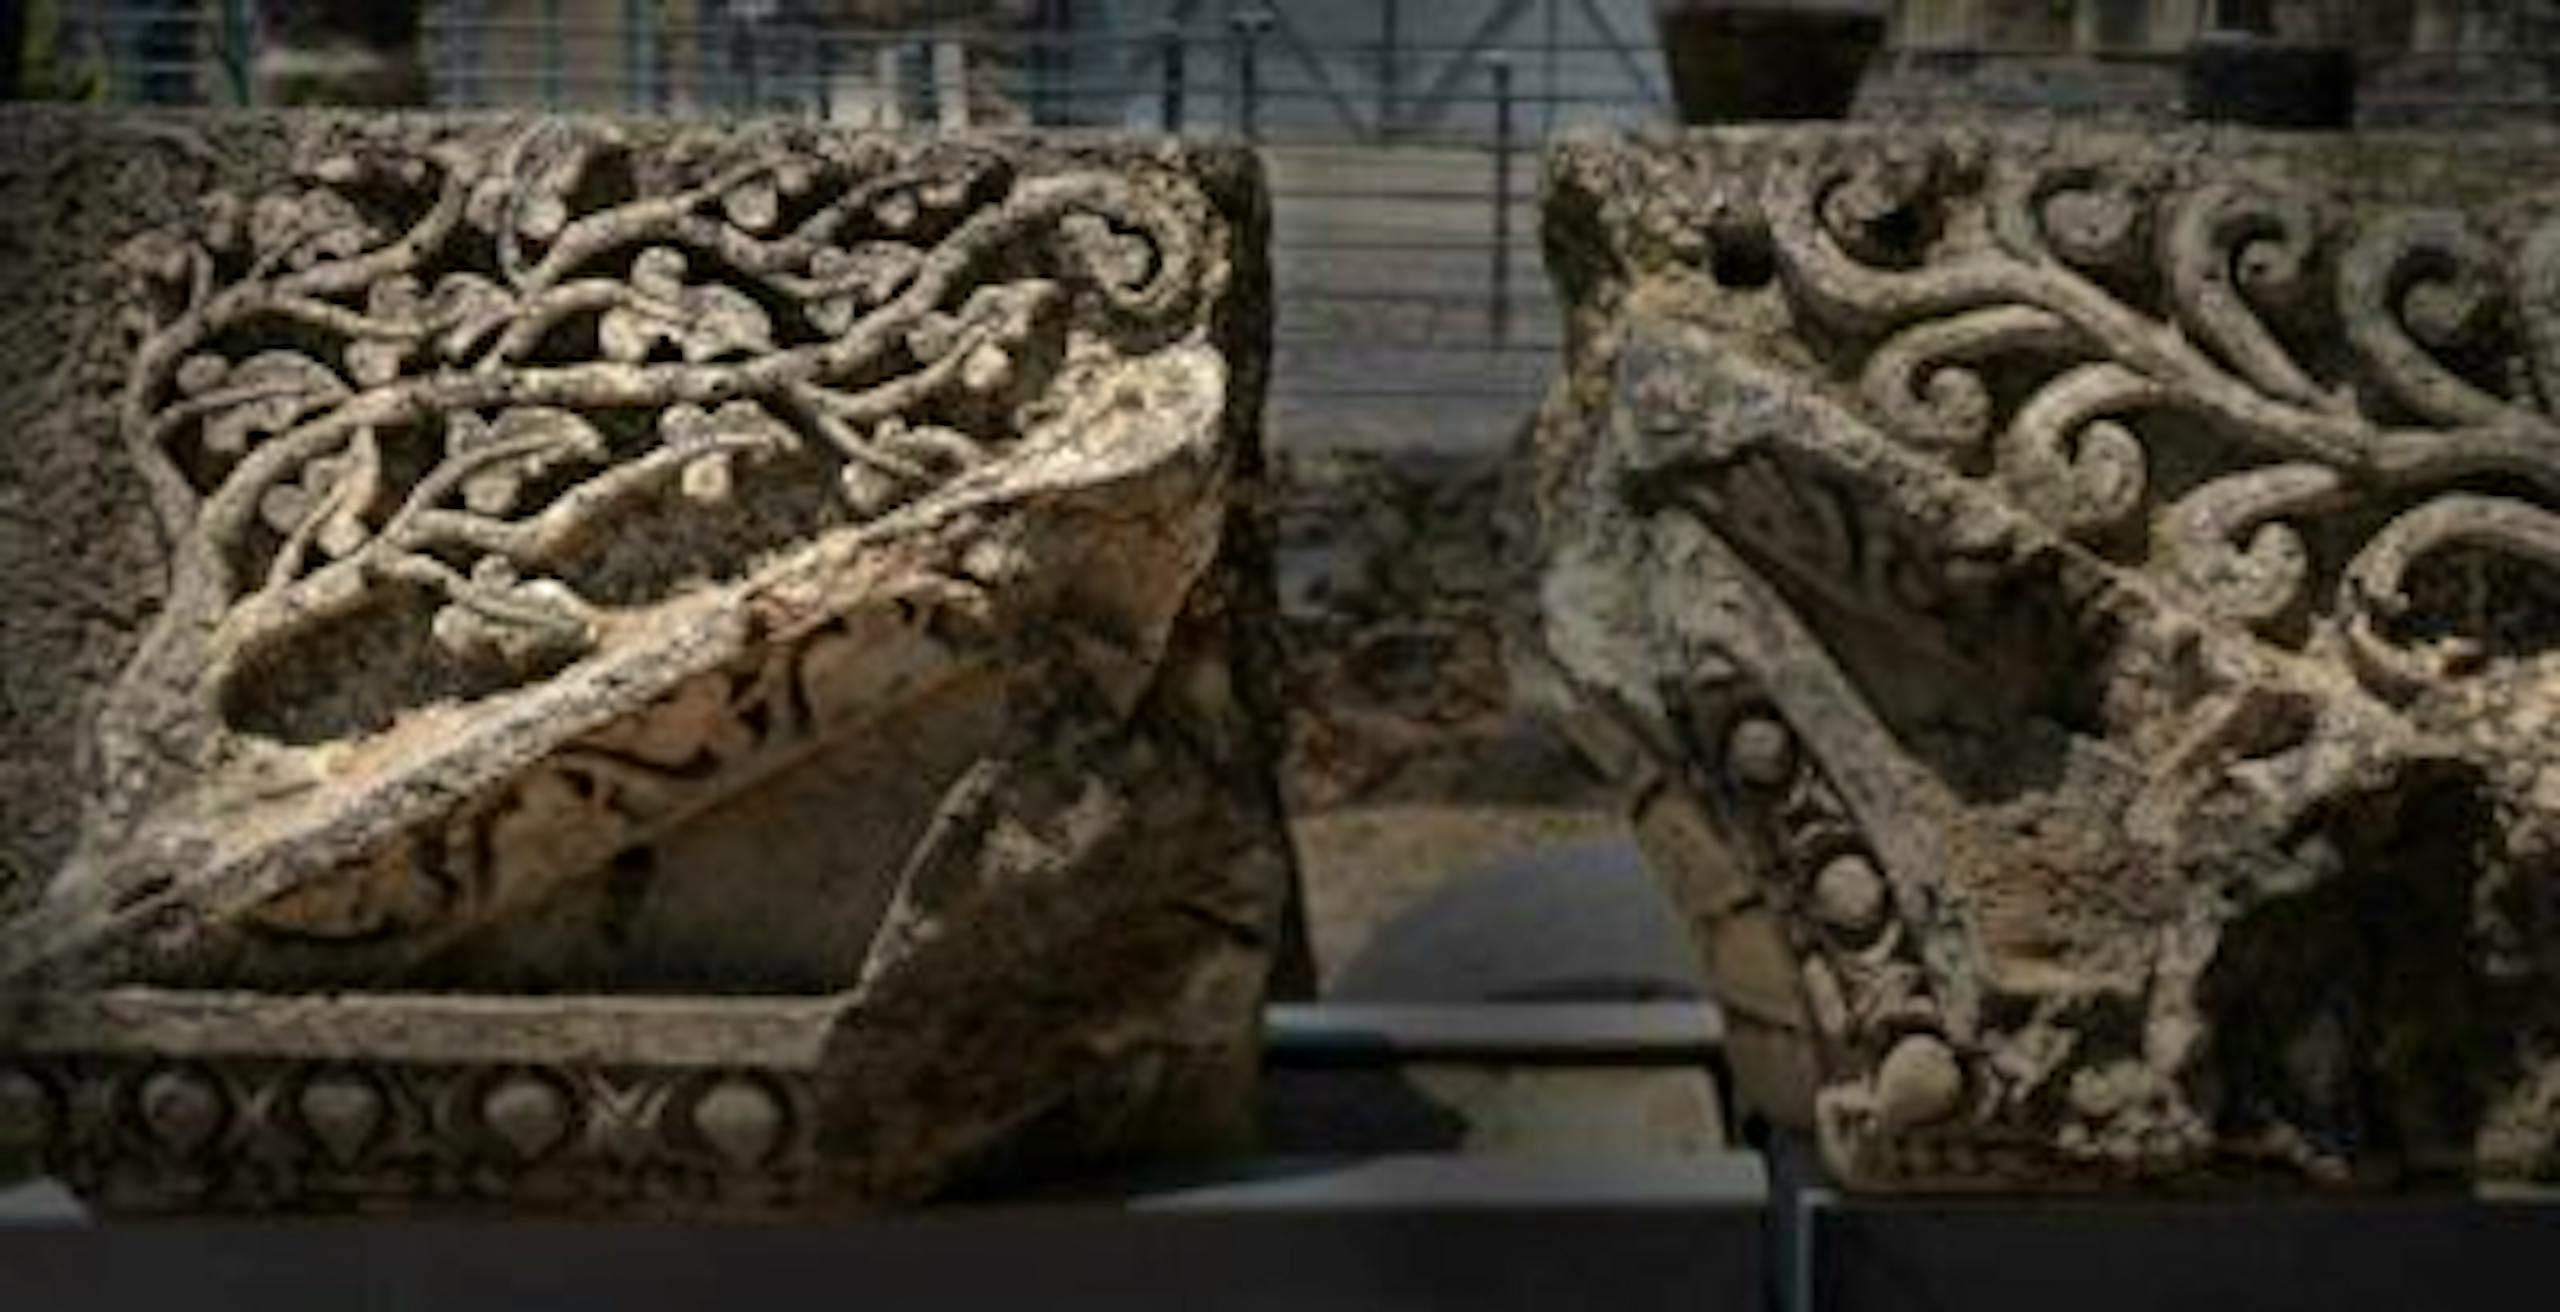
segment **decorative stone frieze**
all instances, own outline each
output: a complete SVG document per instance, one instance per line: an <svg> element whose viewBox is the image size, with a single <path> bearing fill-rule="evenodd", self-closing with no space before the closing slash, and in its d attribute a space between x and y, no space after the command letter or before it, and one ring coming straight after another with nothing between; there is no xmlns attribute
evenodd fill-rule
<svg viewBox="0 0 2560 1312"><path fill-rule="evenodd" d="M1628 785L1646 846L1686 904L1731 1018L1745 1089L1766 1113L1816 1130L1832 1168L1860 1187L2056 1187L2281 1175L2370 1184L2434 1172L2523 1179L2560 1175L2560 172L2548 136L2448 139L1936 131L1739 131L1562 146L1544 198L1551 267L1570 306L1571 357L1536 438L1544 651L1572 693L1579 735Z"/></svg>
<svg viewBox="0 0 2560 1312"><path fill-rule="evenodd" d="M106 1209L188 1207L252 1210L326 1207L534 1204L673 1213L710 1208L756 1213L807 1205L829 1194L818 1163L819 1059L829 1006L824 1000L589 1000L574 1009L548 999L373 995L294 1005L272 996L132 990L54 999L21 1011L0 1081L0 1108L24 1125L47 1168Z"/></svg>
<svg viewBox="0 0 2560 1312"><path fill-rule="evenodd" d="M123 1205L393 1205L458 1198L655 1202L662 1165L681 1199L884 1202L937 1189L992 1153L1104 1151L1229 1129L1252 1069L1255 1013L1291 876L1262 725L1270 587L1251 514L1266 326L1262 190L1250 159L1218 148L852 135L777 124L711 129L580 120L287 117L144 121L27 113L0 122L11 213L29 218L0 259L15 310L0 388L13 429L1 530L28 586L8 612L11 783L0 985L32 1000L0 1017L12 1105L46 1108L71 1175ZM788 1031L774 1050L722 1047L726 1028ZM260 1163L290 1139L309 1167L268 1180Z"/></svg>

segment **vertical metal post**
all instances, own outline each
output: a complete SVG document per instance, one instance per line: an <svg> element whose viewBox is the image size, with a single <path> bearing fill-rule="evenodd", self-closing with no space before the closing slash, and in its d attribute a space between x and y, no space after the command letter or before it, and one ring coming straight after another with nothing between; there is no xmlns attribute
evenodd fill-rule
<svg viewBox="0 0 2560 1312"><path fill-rule="evenodd" d="M1545 11L1546 24L1540 92L1541 112L1540 132L1542 137L1552 135L1556 127L1557 108L1560 100L1561 0L1547 0Z"/></svg>
<svg viewBox="0 0 2560 1312"><path fill-rule="evenodd" d="M462 51L456 58L463 88L463 101L468 105L485 105L489 100L489 0L471 0L471 11L463 22L463 30L458 38Z"/></svg>
<svg viewBox="0 0 2560 1312"><path fill-rule="evenodd" d="M19 80L24 63L28 29L26 7L20 0L0 0L0 102L14 101L21 96Z"/></svg>
<svg viewBox="0 0 2560 1312"><path fill-rule="evenodd" d="M1179 19L1169 18L1164 24L1160 37L1162 52L1162 75L1160 115L1160 129L1167 134L1179 134L1183 129L1186 72L1185 67L1186 48Z"/></svg>
<svg viewBox="0 0 2560 1312"><path fill-rule="evenodd" d="M1495 51L1486 58L1492 80L1495 117L1492 245L1489 300L1491 336L1496 347L1507 345L1510 315L1509 284L1512 160L1514 140L1513 63L1508 51Z"/></svg>
<svg viewBox="0 0 2560 1312"><path fill-rule="evenodd" d="M256 35L256 22L251 0L223 0L220 61L233 103L244 107L254 100L254 62Z"/></svg>
<svg viewBox="0 0 2560 1312"><path fill-rule="evenodd" d="M1271 25L1271 15L1258 7L1238 12L1232 20L1237 42L1237 109L1240 134L1248 141L1259 141L1259 96L1258 39Z"/></svg>
<svg viewBox="0 0 2560 1312"><path fill-rule="evenodd" d="M470 96L467 43L470 33L473 6L463 0L449 0L442 8L434 48L434 80L430 98L439 105L468 104Z"/></svg>
<svg viewBox="0 0 2560 1312"><path fill-rule="evenodd" d="M452 29L456 18L452 1L420 0L417 17L417 65L421 78L420 102L431 107L451 100Z"/></svg>
<svg viewBox="0 0 2560 1312"><path fill-rule="evenodd" d="M647 108L648 96L646 0L623 0L622 21L624 42L623 105L626 111L638 112Z"/></svg>
<svg viewBox="0 0 2560 1312"><path fill-rule="evenodd" d="M1070 124L1082 121L1084 107L1079 101L1076 75L1081 61L1067 3L1051 1L1038 5L1041 19L1030 62L1035 79L1030 99L1035 124Z"/></svg>
<svg viewBox="0 0 2560 1312"><path fill-rule="evenodd" d="M1380 49L1378 130L1382 138L1393 137L1399 125L1400 103L1399 81L1401 70L1400 47L1400 0L1380 0L1381 36Z"/></svg>
<svg viewBox="0 0 2560 1312"><path fill-rule="evenodd" d="M911 105L913 123L930 124L939 121L939 89L936 85L933 42L921 38L904 42L905 58L912 62L916 75Z"/></svg>
<svg viewBox="0 0 2560 1312"><path fill-rule="evenodd" d="M834 116L833 106L839 78L839 44L832 32L817 30L811 34L814 45L815 66L814 71L815 93L812 99L812 116L821 121L831 120Z"/></svg>
<svg viewBox="0 0 2560 1312"><path fill-rule="evenodd" d="M542 67L540 85L544 106L555 110L561 107L564 58L562 20L562 0L545 0L542 13L541 49Z"/></svg>

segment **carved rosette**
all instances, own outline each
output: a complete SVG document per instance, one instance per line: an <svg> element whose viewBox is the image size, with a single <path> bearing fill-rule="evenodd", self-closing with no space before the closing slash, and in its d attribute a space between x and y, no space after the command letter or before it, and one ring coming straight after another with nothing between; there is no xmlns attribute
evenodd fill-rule
<svg viewBox="0 0 2560 1312"><path fill-rule="evenodd" d="M0 1115L18 1118L49 1171L96 1205L117 1211L430 1210L516 1205L631 1215L760 1214L804 1206L827 1196L815 1144L815 1060L826 1017L808 1004L750 1002L685 1006L591 1002L574 1021L526 1000L352 999L266 1013L243 998L126 991L50 1001L21 1019L13 1051L0 1070ZM657 1039L656 1053L596 1051L592 1038L617 1026L645 1025Z"/></svg>
<svg viewBox="0 0 2560 1312"><path fill-rule="evenodd" d="M1543 412L1536 489L1544 530L1543 636L1585 739L1635 785L1639 820L1758 1059L1743 1074L1766 1113L1813 1128L1842 1177L1870 1187L2092 1184L2278 1172L2365 1183L2443 1171L2540 1178L2560 1172L2548 1063L2560 1002L2560 843L2560 177L2523 145L2440 167L2424 141L1774 131L1562 147L1550 163L1547 240L1574 329L1570 372Z"/></svg>

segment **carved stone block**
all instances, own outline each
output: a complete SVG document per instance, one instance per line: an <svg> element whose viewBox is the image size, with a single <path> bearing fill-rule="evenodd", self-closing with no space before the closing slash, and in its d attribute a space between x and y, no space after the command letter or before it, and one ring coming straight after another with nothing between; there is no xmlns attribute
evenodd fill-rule
<svg viewBox="0 0 2560 1312"><path fill-rule="evenodd" d="M2082 1186L2260 1176L2371 1184L2431 1175L2560 1176L2560 178L2552 138L2113 136L2025 127L2014 131L1739 131L1560 147L1544 197L1550 262L1570 306L1570 369L1545 408L1534 454L1544 560L1541 650L1564 681L1579 736L1627 782L1648 852L1682 897L1729 1014L1747 1092L1765 1113L1816 1129L1832 1168L1861 1187Z"/></svg>
<svg viewBox="0 0 2560 1312"><path fill-rule="evenodd" d="M0 118L0 343L0 557L11 562L0 783L0 1111L76 1186L122 1207L507 1205L706 1210L902 1201L994 1169L1225 1137L1249 1103L1258 1004L1293 874L1273 786L1264 650L1272 597L1252 496L1267 326L1263 191L1249 156L1211 147L857 136L777 124L711 129L598 121L264 116L164 121L18 111Z"/></svg>

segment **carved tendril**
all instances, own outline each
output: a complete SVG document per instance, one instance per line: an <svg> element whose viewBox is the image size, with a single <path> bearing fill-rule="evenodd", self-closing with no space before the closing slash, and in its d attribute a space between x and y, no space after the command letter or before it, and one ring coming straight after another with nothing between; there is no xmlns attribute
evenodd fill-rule
<svg viewBox="0 0 2560 1312"><path fill-rule="evenodd" d="M2560 572L2560 513L2513 499L2451 493L2400 516L2368 543L2347 569L2341 585L2340 608L2351 653L2368 682L2387 695L2405 698L2440 684L2481 654L2479 643L2466 637L2444 637L2418 647L2404 646L2384 634L2384 623L2407 613L2413 604L2404 583L2419 558L2454 546L2475 546L2523 560L2543 569Z"/></svg>
<svg viewBox="0 0 2560 1312"><path fill-rule="evenodd" d="M2253 628L2278 618L2299 599L2310 580L2312 562L2300 534L2277 518L2332 509L2349 501L2348 484L2336 471L2319 465L2289 464L2252 470L2210 483L2184 497L2164 515L2162 530L2177 575L2200 595L2210 613Z"/></svg>
<svg viewBox="0 0 2560 1312"><path fill-rule="evenodd" d="M2197 188L2176 201L2164 251L2170 295L2182 326L2213 347L2244 380L2274 399L2318 410L2336 410L2340 402L2323 391L2267 326L2252 304L2300 295L2319 237L2316 217L2308 203L2295 195L2217 183Z"/></svg>
<svg viewBox="0 0 2560 1312"><path fill-rule="evenodd" d="M1863 380L1864 396L1907 438L1927 449L1958 458L1973 453L1988 438L1996 418L1990 393L1974 365L2026 351L2062 349L2076 339L2069 322L2049 311L2027 306L2001 306L1916 325L1891 338L1870 357Z"/></svg>
<svg viewBox="0 0 2560 1312"><path fill-rule="evenodd" d="M2093 364L2071 370L2039 392L2018 414L1998 445L2001 476L2021 499L2070 532L2098 531L2117 525L2141 506L2147 488L2147 453L2131 427L2113 417L2157 404L2169 398L2167 391L2147 375L2113 364Z"/></svg>
<svg viewBox="0 0 2560 1312"><path fill-rule="evenodd" d="M2373 226L2341 256L2338 280L2340 315L2349 341L2387 393L2430 424L2493 424L2511 411L2511 405L2440 363L2433 350L2456 346L2477 332L2494 312L2501 293L2488 272L2498 264L2498 254L2456 215L2428 212L2391 217Z"/></svg>
<svg viewBox="0 0 2560 1312"><path fill-rule="evenodd" d="M2068 323L2087 359L2103 359L2150 378L2184 410L2236 441L2278 458L2308 459L2402 483L2436 480L2447 467L2510 472L2560 485L2542 451L2560 442L2560 427L2549 416L2483 392L2436 361L2430 353L2492 321L2499 301L2480 279L2496 262L2444 219L2421 216L2378 229L2340 262L2341 306L2362 335L2355 347L2380 382L2434 427L2398 428L2364 417L2293 362L2244 294L2279 300L2302 295L2314 226L2300 202L2252 193L2207 194L2179 205L2166 268L2180 323L2228 357L2228 362L2049 255L2066 243L2012 236L1997 248L1961 244L1917 262L1873 260L1879 239L1864 227L1880 214L1926 207L1925 189L1959 186L1953 163L1922 170L1906 161L1881 173L1860 174L1847 162L1774 170L1765 189L1773 249L1796 302L1820 320L1858 333L1882 335L1993 310L2040 310ZM1945 387L1946 412L1903 404L1924 446L1940 444L1947 416L1961 411L1967 398L1961 377L1939 384L1899 342L1892 366L1915 386L1887 385L1885 394L1925 399L1919 388ZM2006 229L2049 222L2047 206L2003 220ZM2528 324L2548 324L2560 310L2528 308ZM2560 236L2543 247L2544 262L2560 260ZM2560 334L2540 327L2538 340L2560 340ZM2024 197L2050 196L2030 185Z"/></svg>
<svg viewBox="0 0 2560 1312"><path fill-rule="evenodd" d="M2083 161L2021 170L1993 180L1988 234L1947 233L1918 249L1889 240L1972 182L1954 151L1774 169L1764 191L1774 252L1795 305L1821 322L1876 343L1861 365L1860 397L1886 428L1915 447L2000 480L2012 496L2064 533L2082 538L2121 530L2150 502L2150 459L2138 417L2172 411L2233 452L2242 472L2208 481L2159 514L2154 540L2162 562L2220 617L2260 630L2298 603L2316 563L2287 518L2329 513L2355 492L2431 489L2495 474L2560 494L2560 428L2547 409L2560 380L2560 224L2542 223L2510 261L2458 215L2425 210L2382 215L2340 241L2316 205L2284 187L2198 183ZM2451 646L2422 659L2379 641L2370 616L2392 614L2399 560L2410 544L2454 529L2432 505L2377 537L2347 598L2364 664L2384 683L2406 686L2461 665ZM2270 316L2327 308L2336 319L2348 377L2316 377ZM2146 227L2158 231L2159 312L2131 303L2085 271L2122 268ZM2518 501L2500 503L2480 532L2539 560L2549 511ZM2051 370L2005 418L1989 380L2004 365L2022 379ZM2499 348L2511 348L2523 368L2502 387L2477 376ZM1973 468L1986 439L1995 447L1989 469ZM2459 496L2437 503L2492 508Z"/></svg>
<svg viewBox="0 0 2560 1312"><path fill-rule="evenodd" d="M897 418L942 394L1001 398L1018 383L1018 355L1066 297L1090 296L1123 322L1177 315L1196 293L1201 254L1186 231L1188 190L1095 173L1019 179L995 156L937 149L914 166L887 172L775 143L694 185L581 213L591 164L621 147L591 126L550 124L520 135L495 155L359 150L309 170L328 185L380 184L372 194L421 198L425 211L393 237L326 188L243 202L216 198L199 229L136 242L128 261L153 287L120 418L169 536L182 544L170 599L101 723L109 754L149 752L157 687L187 679L209 694L259 652L364 606L388 582L442 597L436 635L450 649L545 661L590 639L601 615L545 570L634 500L666 488L705 502L732 494L735 463L802 448L807 434L845 460L846 499L857 518L878 515L1001 453L987 438ZM334 356L285 349L233 363L220 344L272 324L339 340ZM446 435L442 459L388 487L383 442ZM591 419L611 411L656 413L656 440L632 451L609 445ZM467 225L493 238L496 276L445 267ZM1029 252L1048 274L986 283L999 247ZM602 360L559 361L589 322ZM539 484L544 504L517 504Z"/></svg>

